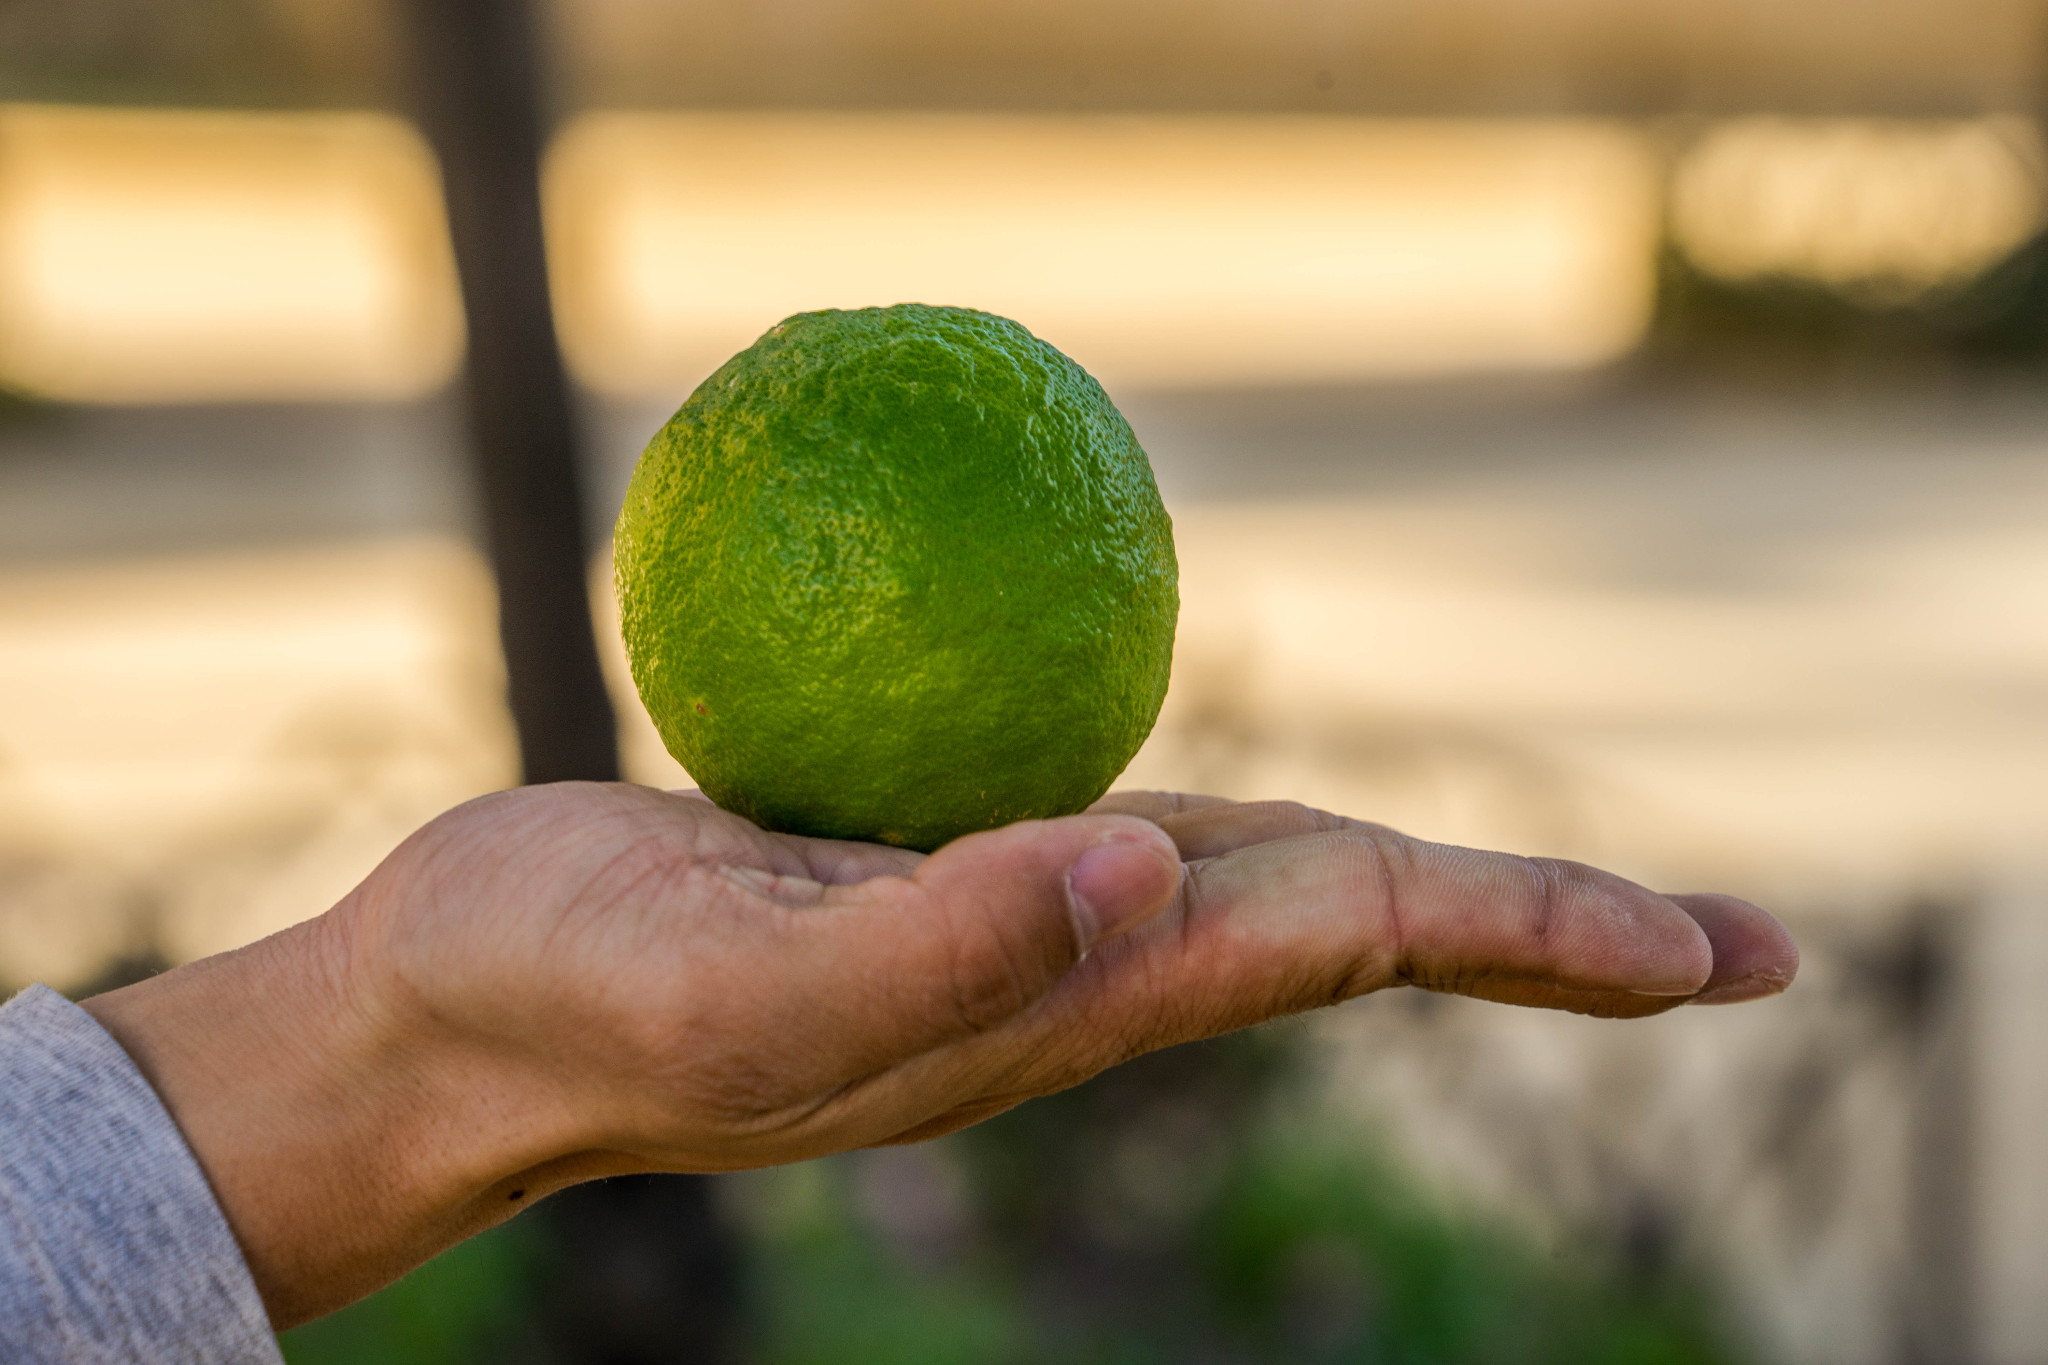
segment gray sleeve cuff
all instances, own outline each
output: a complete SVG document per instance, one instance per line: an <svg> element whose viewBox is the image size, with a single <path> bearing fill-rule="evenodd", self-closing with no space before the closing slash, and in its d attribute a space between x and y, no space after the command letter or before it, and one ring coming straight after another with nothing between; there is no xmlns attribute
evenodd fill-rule
<svg viewBox="0 0 2048 1365"><path fill-rule="evenodd" d="M0 1008L0 1344L0 1356L17 1365L279 1365L282 1359L256 1289L205 1176L157 1095L122 1048L84 1011L48 989L35 985Z"/></svg>

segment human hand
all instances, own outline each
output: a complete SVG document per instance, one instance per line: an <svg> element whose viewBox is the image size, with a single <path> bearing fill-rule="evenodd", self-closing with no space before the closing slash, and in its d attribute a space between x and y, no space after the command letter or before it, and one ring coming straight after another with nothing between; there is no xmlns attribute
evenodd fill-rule
<svg viewBox="0 0 2048 1365"><path fill-rule="evenodd" d="M1723 896L1662 897L1589 867L1436 846L1297 806L1136 793L1108 798L1088 815L1017 825L961 839L933 854L768 834L694 796L619 785L565 784L499 793L448 812L412 837L328 915L252 946L87 1002L151 1077L209 1175L277 1326L332 1310L563 1184L627 1171L736 1169L939 1135L1142 1053L1401 983L1614 1016L1769 994L1792 979L1797 950L1763 911Z"/></svg>

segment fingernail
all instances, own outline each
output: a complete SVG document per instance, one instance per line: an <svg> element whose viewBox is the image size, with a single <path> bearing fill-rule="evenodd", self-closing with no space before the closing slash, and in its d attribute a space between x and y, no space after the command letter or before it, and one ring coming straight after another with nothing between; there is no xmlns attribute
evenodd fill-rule
<svg viewBox="0 0 2048 1365"><path fill-rule="evenodd" d="M1068 896L1078 939L1084 952L1123 929L1158 906L1171 885L1166 876L1178 877L1177 867L1169 874L1162 856L1143 844L1114 840L1089 848L1073 863L1067 878Z"/></svg>
<svg viewBox="0 0 2048 1365"><path fill-rule="evenodd" d="M1695 1005L1720 1005L1741 1003L1766 997L1783 991L1790 983L1790 978L1781 972L1761 971L1722 984L1700 993L1688 1003Z"/></svg>
<svg viewBox="0 0 2048 1365"><path fill-rule="evenodd" d="M1694 996L1700 988L1694 984L1645 987L1632 987L1628 993L1641 996L1659 998L1669 998Z"/></svg>

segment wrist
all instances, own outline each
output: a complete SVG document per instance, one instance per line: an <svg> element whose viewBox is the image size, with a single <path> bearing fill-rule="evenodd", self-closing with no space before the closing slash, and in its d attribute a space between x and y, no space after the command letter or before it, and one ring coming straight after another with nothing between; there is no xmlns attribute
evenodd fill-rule
<svg viewBox="0 0 2048 1365"><path fill-rule="evenodd" d="M386 983L351 951L351 900L328 914L252 945L86 1001L84 1007L122 1044L157 1091L207 1176L276 1327L290 1326L347 1303L582 1174L575 1139L519 1069L475 1054Z"/></svg>

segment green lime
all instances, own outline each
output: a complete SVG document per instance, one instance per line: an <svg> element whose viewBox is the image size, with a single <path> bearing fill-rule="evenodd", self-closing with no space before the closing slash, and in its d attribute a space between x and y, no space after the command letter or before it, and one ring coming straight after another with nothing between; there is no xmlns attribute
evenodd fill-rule
<svg viewBox="0 0 2048 1365"><path fill-rule="evenodd" d="M716 803L773 830L930 849L976 829L1079 811L1104 792L1151 731L1167 686L1179 599L1172 533L1144 451L1100 386L1075 363L1012 321L970 309L906 305L800 314L784 321L709 377L651 441L633 475L615 533L616 585L633 678L668 748Z"/></svg>

